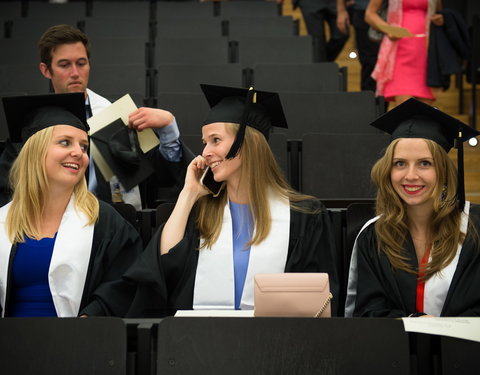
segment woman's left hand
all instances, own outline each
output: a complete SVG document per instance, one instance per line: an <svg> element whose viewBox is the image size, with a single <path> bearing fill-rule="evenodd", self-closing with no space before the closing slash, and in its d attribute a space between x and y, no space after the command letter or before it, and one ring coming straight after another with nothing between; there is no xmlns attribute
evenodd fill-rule
<svg viewBox="0 0 480 375"><path fill-rule="evenodd" d="M444 24L444 16L441 14L437 13L433 15L432 15L430 19L433 24L437 26L443 26Z"/></svg>

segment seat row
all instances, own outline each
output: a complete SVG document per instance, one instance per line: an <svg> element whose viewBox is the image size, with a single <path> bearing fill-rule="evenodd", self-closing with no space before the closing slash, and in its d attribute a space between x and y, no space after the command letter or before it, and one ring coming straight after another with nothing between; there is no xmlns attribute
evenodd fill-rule
<svg viewBox="0 0 480 375"><path fill-rule="evenodd" d="M86 18L76 14L70 14L60 17L30 18L11 18L1 15L0 20L3 24L1 38L15 38L36 37L52 24L65 23L75 26L90 35L96 35L100 37L139 37L153 41L158 37L166 36L189 37L218 37L223 36L232 39L243 36L295 36L299 34L299 22L293 20L291 16L240 16L220 17L160 17L154 22L135 18L119 20L111 18Z"/></svg>
<svg viewBox="0 0 480 375"><path fill-rule="evenodd" d="M286 92L297 92L302 90L310 92L335 92L344 91L346 86L346 69L341 69L334 63L313 63L291 64L285 63L255 64L249 67L239 64L221 64L217 63L200 65L188 64L160 64L154 69L147 69L141 64L121 64L117 65L92 63L90 74L89 87L113 101L127 93L131 94L138 106L146 105L168 109L172 104L172 111L180 116L186 128L190 128L201 118L195 115L204 115L205 102L200 90L200 83L204 83L238 87L247 87L254 86L263 91ZM41 75L38 66L38 57L30 64L21 63L22 59L19 55L18 63L0 64L0 96L11 96L25 94L43 94L50 91L50 82ZM190 101L197 110L189 114ZM3 109L0 108L0 124L3 123ZM4 139L2 132L0 125L0 139ZM91 58L95 62L95 54Z"/></svg>
<svg viewBox="0 0 480 375"><path fill-rule="evenodd" d="M266 16L281 15L281 5L274 1L207 1L203 2L185 1L177 2L173 1L147 0L142 1L128 0L119 1L87 0L72 1L64 3L54 3L24 0L18 0L2 5L3 13L11 17L60 17L66 14L75 14L88 17L107 17L111 18L148 19L153 21L160 17L182 17L186 16L199 17L217 17L249 15Z"/></svg>

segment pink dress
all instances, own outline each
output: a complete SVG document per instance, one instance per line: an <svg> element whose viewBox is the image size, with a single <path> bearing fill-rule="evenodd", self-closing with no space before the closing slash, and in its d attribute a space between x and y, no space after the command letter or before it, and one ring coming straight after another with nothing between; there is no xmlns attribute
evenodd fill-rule
<svg viewBox="0 0 480 375"><path fill-rule="evenodd" d="M427 62L427 21L428 0L402 0L402 21L401 26L406 28L413 34L421 34L422 36L403 38L398 41L392 79L386 82L384 87L383 94L386 100L393 100L394 96L405 95L430 99L435 99L430 88L426 84Z"/></svg>

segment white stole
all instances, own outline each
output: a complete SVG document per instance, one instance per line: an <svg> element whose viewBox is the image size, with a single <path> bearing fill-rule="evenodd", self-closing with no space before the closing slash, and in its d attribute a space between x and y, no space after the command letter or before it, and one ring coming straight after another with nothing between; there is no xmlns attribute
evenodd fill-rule
<svg viewBox="0 0 480 375"><path fill-rule="evenodd" d="M444 268L442 270L431 277L425 282L424 297L424 312L430 315L436 316L440 316L455 272L457 267L462 247L459 243L456 254L452 261ZM470 202L466 200L464 210L461 215L460 227L460 231L466 235L467 233ZM432 260L430 255L429 262Z"/></svg>
<svg viewBox="0 0 480 375"><path fill-rule="evenodd" d="M222 227L219 238L212 247L200 250L196 272L194 291L193 309L234 309L234 289L233 241L232 222L228 201L224 209ZM242 309L253 309L254 303L253 293L254 289L254 275L260 273L281 273L285 271L288 252L290 229L290 206L288 200L281 198L270 196L269 203L272 222L270 233L262 243L251 247L248 267L240 307Z"/></svg>
<svg viewBox="0 0 480 375"><path fill-rule="evenodd" d="M74 317L78 315L79 310L89 264L93 240L94 225L87 225L87 217L81 212L76 210L74 206L74 199L72 195L59 227L56 238L48 274L49 285L56 311L58 317ZM8 275L8 266L12 245L5 232L5 221L10 203L0 209L0 297L3 308L5 303Z"/></svg>
<svg viewBox="0 0 480 375"><path fill-rule="evenodd" d="M430 315L440 316L452 280L457 267L462 247L459 243L454 259L440 272L434 275L426 281L424 292L424 312ZM356 238L352 253L350 264L345 311L345 317L352 317L355 306L357 283L357 239L361 232L372 223L379 219L379 215L366 223L362 228ZM464 210L461 216L460 228L461 232L467 234L470 201L466 201ZM431 262L431 255L428 261Z"/></svg>

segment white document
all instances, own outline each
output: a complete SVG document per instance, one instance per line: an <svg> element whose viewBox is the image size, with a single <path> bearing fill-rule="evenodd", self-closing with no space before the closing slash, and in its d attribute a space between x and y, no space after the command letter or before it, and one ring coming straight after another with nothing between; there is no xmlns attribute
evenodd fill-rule
<svg viewBox="0 0 480 375"><path fill-rule="evenodd" d="M404 325L405 331L409 332L413 332L431 334L446 336L480 342L480 318L460 318L436 317L432 318L402 318Z"/></svg>

